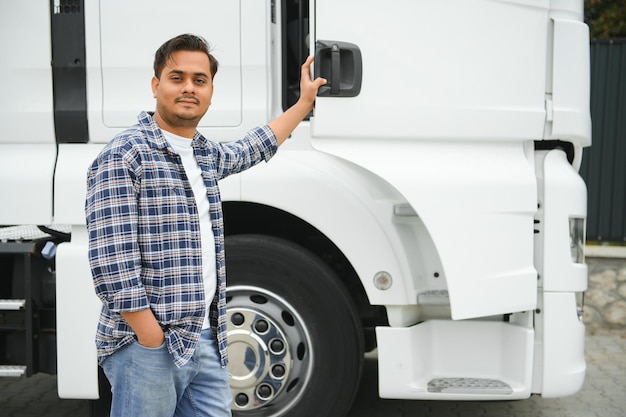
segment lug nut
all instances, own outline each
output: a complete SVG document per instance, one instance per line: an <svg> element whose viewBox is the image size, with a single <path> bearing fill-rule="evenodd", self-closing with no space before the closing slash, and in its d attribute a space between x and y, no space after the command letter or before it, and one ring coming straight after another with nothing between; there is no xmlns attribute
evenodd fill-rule
<svg viewBox="0 0 626 417"><path fill-rule="evenodd" d="M247 405L249 400L247 395L244 393L240 393L236 395L235 400L236 404L241 407Z"/></svg>
<svg viewBox="0 0 626 417"><path fill-rule="evenodd" d="M281 353L284 349L284 344L281 340L277 339L275 339L270 342L270 348L273 353L278 354L276 353Z"/></svg>
<svg viewBox="0 0 626 417"><path fill-rule="evenodd" d="M276 378L282 378L285 374L285 368L283 365L277 364L272 367L272 375Z"/></svg>
<svg viewBox="0 0 626 417"><path fill-rule="evenodd" d="M272 394L272 387L266 384L261 384L257 389L257 395L262 399L268 399Z"/></svg>
<svg viewBox="0 0 626 417"><path fill-rule="evenodd" d="M235 326L239 326L243 324L245 320L243 314L239 313L234 313L231 317L231 321Z"/></svg>
<svg viewBox="0 0 626 417"><path fill-rule="evenodd" d="M254 329L259 333L266 333L269 328L268 322L266 320L260 319L261 320L257 320L254 325Z"/></svg>

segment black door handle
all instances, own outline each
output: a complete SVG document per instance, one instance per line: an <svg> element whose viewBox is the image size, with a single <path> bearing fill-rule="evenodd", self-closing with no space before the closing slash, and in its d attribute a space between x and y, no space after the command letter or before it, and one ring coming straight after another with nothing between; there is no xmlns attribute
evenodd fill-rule
<svg viewBox="0 0 626 417"><path fill-rule="evenodd" d="M340 91L340 76L341 70L340 53L340 49L339 45L335 43L331 47L331 73L329 83L330 81L330 95L338 95Z"/></svg>
<svg viewBox="0 0 626 417"><path fill-rule="evenodd" d="M360 49L356 45L346 42L328 41L318 40L316 44L314 76L326 78L328 82L318 90L318 96L323 97L355 97L360 93L362 78L362 59Z"/></svg>

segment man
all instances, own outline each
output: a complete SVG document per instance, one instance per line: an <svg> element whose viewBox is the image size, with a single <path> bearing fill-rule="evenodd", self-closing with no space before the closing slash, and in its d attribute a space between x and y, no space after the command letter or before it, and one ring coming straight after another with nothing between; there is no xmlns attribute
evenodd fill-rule
<svg viewBox="0 0 626 417"><path fill-rule="evenodd" d="M209 107L213 93L213 79L219 66L202 37L185 34L165 42L155 54L152 88L157 110L152 114L140 112L137 125L116 136L102 151L89 168L87 182L86 219L89 236L89 259L96 292L103 303L96 339L99 361L112 385L112 416L229 416L231 399L227 369L225 307L225 268L222 208L217 181L270 158L298 124L312 109L318 88L327 82L320 78L310 81L311 56L302 66L301 95L298 102L271 123L251 130L239 141L221 144L208 141L195 129Z"/></svg>

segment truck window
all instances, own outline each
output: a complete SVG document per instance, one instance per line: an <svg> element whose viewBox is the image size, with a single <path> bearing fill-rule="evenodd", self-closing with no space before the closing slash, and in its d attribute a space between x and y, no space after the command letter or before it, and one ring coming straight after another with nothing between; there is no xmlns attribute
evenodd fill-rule
<svg viewBox="0 0 626 417"><path fill-rule="evenodd" d="M309 0L282 0L281 8L282 12L282 89L282 101L283 109L285 110L294 104L299 98L299 90L300 68L308 55L309 47L308 41L309 29Z"/></svg>

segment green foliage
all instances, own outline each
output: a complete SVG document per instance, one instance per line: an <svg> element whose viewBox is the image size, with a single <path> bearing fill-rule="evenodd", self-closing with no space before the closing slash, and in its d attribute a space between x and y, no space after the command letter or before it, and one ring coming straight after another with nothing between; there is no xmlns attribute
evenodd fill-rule
<svg viewBox="0 0 626 417"><path fill-rule="evenodd" d="M626 0L585 0L585 20L590 29L590 36L593 38L602 39L626 37Z"/></svg>

